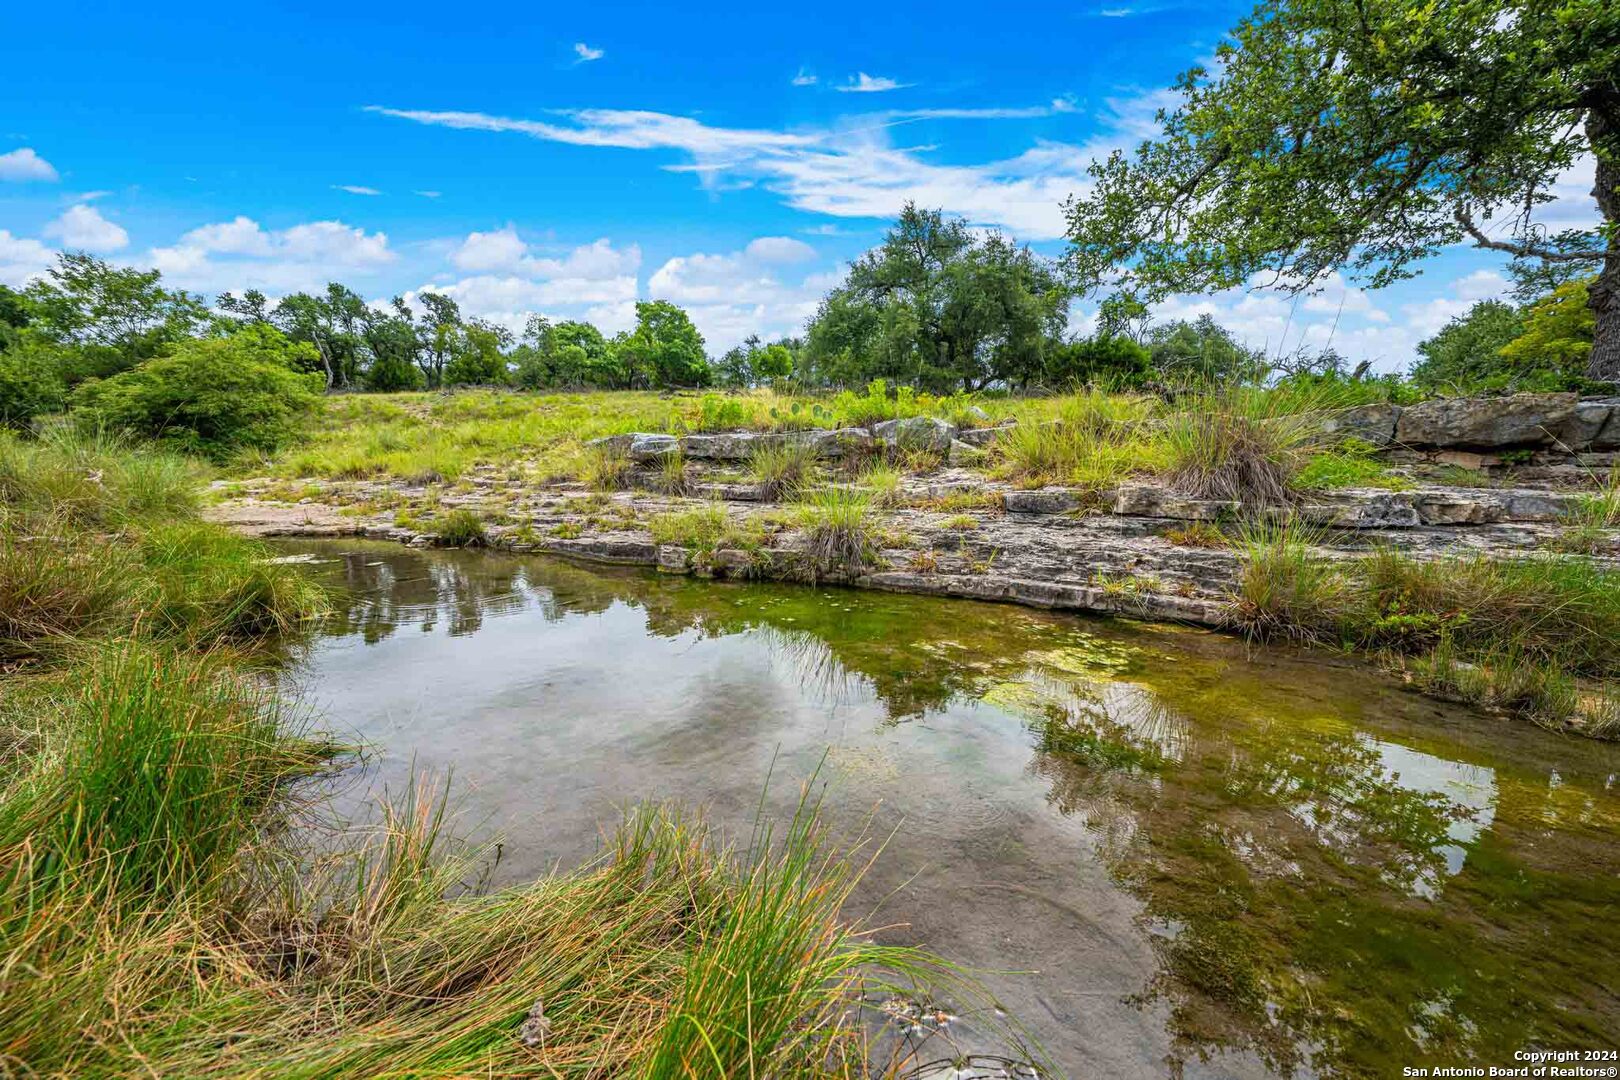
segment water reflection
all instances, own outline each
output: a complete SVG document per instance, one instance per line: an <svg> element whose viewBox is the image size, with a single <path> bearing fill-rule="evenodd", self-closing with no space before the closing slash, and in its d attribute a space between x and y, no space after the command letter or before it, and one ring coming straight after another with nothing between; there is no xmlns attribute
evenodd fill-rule
<svg viewBox="0 0 1620 1080"><path fill-rule="evenodd" d="M345 590L328 635L377 644L407 629L477 639L482 652L415 652L392 663L480 664L488 701L451 745L490 739L491 808L543 803L550 828L597 782L667 784L685 798L744 801L755 778L737 765L773 746L824 748L856 799L886 798L929 832L892 841L897 860L924 849L948 868L911 892L907 917L945 950L1000 944L1012 968L1016 946L1036 957L1031 1019L1077 1073L1398 1075L1403 1064L1510 1063L1514 1049L1598 1047L1620 1024L1613 912L1620 893L1620 801L1617 751L1433 705L1347 664L1283 656L1248 657L1235 642L1205 634L1111 625L975 603L787 587L725 585L531 560L352 545L302 545ZM328 687L368 671L363 658L329 659ZM974 897L974 911L930 909L963 889ZM541 642L527 625L519 614L557 625ZM539 701L570 708L536 719Z"/></svg>

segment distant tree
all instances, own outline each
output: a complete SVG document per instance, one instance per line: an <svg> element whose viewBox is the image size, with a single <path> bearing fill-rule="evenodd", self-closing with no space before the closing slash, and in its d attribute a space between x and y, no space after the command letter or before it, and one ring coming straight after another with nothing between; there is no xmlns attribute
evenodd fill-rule
<svg viewBox="0 0 1620 1080"><path fill-rule="evenodd" d="M20 329L28 325L33 318L26 296L0 283L0 326L16 329Z"/></svg>
<svg viewBox="0 0 1620 1080"><path fill-rule="evenodd" d="M476 320L463 324L453 347L453 354L443 373L444 385L485 385L506 383L508 377L506 350L511 347L512 337L511 332L503 327Z"/></svg>
<svg viewBox="0 0 1620 1080"><path fill-rule="evenodd" d="M1231 383L1260 380L1266 370L1264 360L1258 353L1243 346L1232 333L1206 314L1192 321L1179 320L1154 326L1146 334L1153 369L1163 379L1172 383Z"/></svg>
<svg viewBox="0 0 1620 1080"><path fill-rule="evenodd" d="M417 361L429 390L441 387L445 369L453 358L459 341L461 322L459 305L450 297L435 292L422 292L417 298L425 310L418 322L417 332L420 345L417 355Z"/></svg>
<svg viewBox="0 0 1620 1080"><path fill-rule="evenodd" d="M1099 305L1096 336L1102 339L1120 338L1139 344L1145 344L1151 320L1149 307L1133 295L1114 293L1103 299Z"/></svg>
<svg viewBox="0 0 1620 1080"><path fill-rule="evenodd" d="M1417 349L1420 359L1408 374L1414 383L1428 390L1462 393L1497 388L1510 388L1511 384L1500 354L1501 349L1523 332L1523 318L1515 306L1496 300L1477 302L1466 314L1455 317L1431 337L1419 343Z"/></svg>
<svg viewBox="0 0 1620 1080"><path fill-rule="evenodd" d="M240 322L271 322L271 311L268 300L264 293L256 289L247 289L240 298L229 292L218 295L217 306Z"/></svg>
<svg viewBox="0 0 1620 1080"><path fill-rule="evenodd" d="M1068 291L1050 263L996 233L977 235L964 222L908 203L880 246L852 264L845 284L828 296L808 332L805 364L823 380L849 384L880 377L937 390L979 390L995 384L1023 385L1042 374L1047 349L1057 341L1066 321Z"/></svg>
<svg viewBox="0 0 1620 1080"><path fill-rule="evenodd" d="M689 386L706 386L712 379L704 348L704 340L684 310L666 301L636 302L637 323L634 329L616 338L612 349L631 388Z"/></svg>
<svg viewBox="0 0 1620 1080"><path fill-rule="evenodd" d="M1123 275L1126 286L1151 302L1171 293L1225 289L1258 280L1291 291L1311 290L1343 267L1377 288L1413 274L1416 262L1460 241L1542 263L1601 268L1588 296L1595 318L1595 344L1587 360L1592 379L1620 379L1620 79L1620 3L1598 0L1264 0L1216 50L1216 69L1192 68L1177 81L1181 104L1161 113L1162 136L1093 166L1093 190L1069 203L1070 263L1080 285L1090 288ZM1594 187L1603 225L1550 242L1531 222L1534 209L1551 198L1553 181L1590 151L1597 167Z"/></svg>
<svg viewBox="0 0 1620 1080"><path fill-rule="evenodd" d="M391 392L417 389L424 384L424 376L417 362L420 346L411 312L402 297L394 297L388 310L369 309L364 320L362 331L369 359L364 378L364 385L372 391Z"/></svg>
<svg viewBox="0 0 1620 1080"><path fill-rule="evenodd" d="M71 383L87 377L105 375L125 370L195 332L207 319L207 310L199 297L162 287L160 271L117 267L84 253L63 253L45 278L30 283L23 292L33 324L47 339L70 348L61 352L64 380Z"/></svg>

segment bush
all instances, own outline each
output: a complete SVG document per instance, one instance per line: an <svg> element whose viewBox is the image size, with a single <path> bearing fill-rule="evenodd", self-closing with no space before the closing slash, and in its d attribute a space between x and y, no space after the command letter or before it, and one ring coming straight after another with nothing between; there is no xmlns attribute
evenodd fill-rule
<svg viewBox="0 0 1620 1080"><path fill-rule="evenodd" d="M62 410L66 401L67 387L59 372L58 359L49 348L33 341L25 340L0 353L0 427L21 429L29 427L37 417Z"/></svg>
<svg viewBox="0 0 1620 1080"><path fill-rule="evenodd" d="M292 366L313 347L290 342L275 329L254 324L226 338L184 340L170 352L113 377L81 385L71 396L72 412L81 428L127 432L219 459L240 448L274 451L296 432L301 421L321 407L323 379L318 375L298 373Z"/></svg>
<svg viewBox="0 0 1620 1080"><path fill-rule="evenodd" d="M1237 502L1249 507L1280 505L1292 501L1297 476L1320 442L1322 415L1306 394L1238 388L1224 391L1205 391L1183 402L1166 418L1165 435L1172 458L1168 480L1179 492L1198 498Z"/></svg>

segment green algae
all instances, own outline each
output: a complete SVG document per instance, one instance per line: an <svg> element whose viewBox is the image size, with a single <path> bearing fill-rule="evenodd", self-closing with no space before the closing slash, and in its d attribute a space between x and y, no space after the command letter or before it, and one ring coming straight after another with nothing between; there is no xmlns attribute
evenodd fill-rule
<svg viewBox="0 0 1620 1080"><path fill-rule="evenodd" d="M555 619L633 607L654 636L758 636L819 695L872 695L895 726L961 705L1015 718L1027 731L1028 766L1054 812L1081 824L1095 857L1140 906L1137 921L1157 960L1157 971L1135 996L1144 1009L1163 1009L1172 1043L1171 1068L1232 1053L1253 1053L1275 1072L1347 1077L1399 1075L1402 1065L1508 1062L1520 1047L1603 1047L1620 1025L1615 912L1620 896L1620 748L1577 742L1409 695L1372 669L1349 661L1247 651L1237 642L1195 630L1108 623L970 602L784 585L709 583L582 567L554 560L417 552L351 543L305 549L341 553L325 569L353 598L334 615L328 632L371 639L442 624L460 635L522 605L538 605ZM905 771L903 759L839 749L828 763L857 781Z"/></svg>

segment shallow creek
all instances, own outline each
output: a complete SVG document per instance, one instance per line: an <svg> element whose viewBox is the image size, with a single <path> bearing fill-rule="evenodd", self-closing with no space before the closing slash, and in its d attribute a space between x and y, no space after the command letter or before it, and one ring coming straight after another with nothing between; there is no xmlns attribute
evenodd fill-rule
<svg viewBox="0 0 1620 1080"><path fill-rule="evenodd" d="M1356 662L1274 650L1252 653L1230 637L952 600L783 585L728 584L580 566L557 560L330 541L279 543L338 589L337 610L288 680L336 731L371 743L375 759L343 788L346 809L406 785L413 769L452 773L459 834L504 837L496 879L505 884L588 860L627 803L661 797L702 805L728 833L745 839L774 761L766 812L784 817L819 763L830 823L847 836L863 824L884 843L850 910L891 942L921 942L980 975L1072 1076L1400 1076L1402 1065L1512 1064L1514 1050L1615 1048L1620 1022L1620 746L1590 743L1421 698Z"/></svg>

